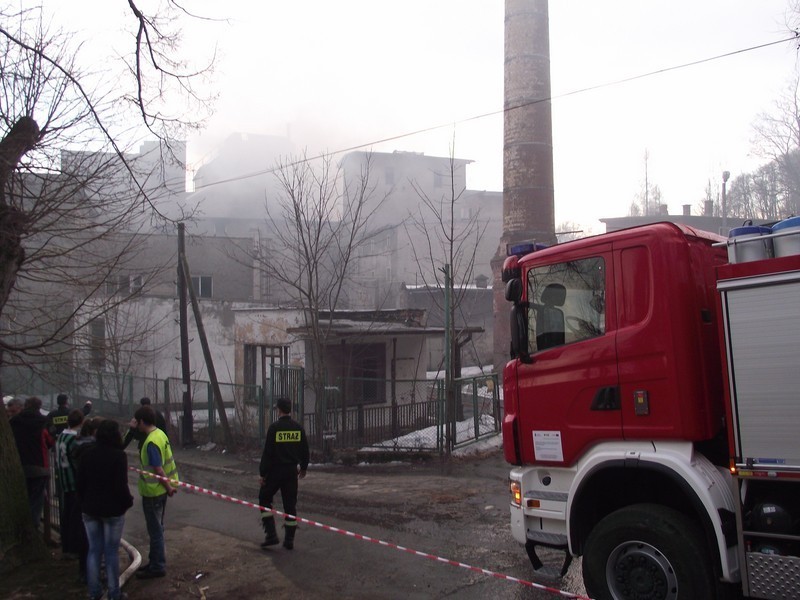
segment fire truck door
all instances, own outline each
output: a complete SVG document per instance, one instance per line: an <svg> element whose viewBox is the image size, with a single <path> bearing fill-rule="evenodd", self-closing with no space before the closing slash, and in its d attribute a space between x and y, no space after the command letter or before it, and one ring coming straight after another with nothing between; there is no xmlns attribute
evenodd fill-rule
<svg viewBox="0 0 800 600"><path fill-rule="evenodd" d="M581 452L595 440L621 438L622 432L615 336L615 316L611 251L595 248L590 256L577 257L555 264L532 268L527 272L526 281L528 302L529 346L532 362L518 366L519 406L522 457L524 461L550 462L568 465L574 462Z"/></svg>

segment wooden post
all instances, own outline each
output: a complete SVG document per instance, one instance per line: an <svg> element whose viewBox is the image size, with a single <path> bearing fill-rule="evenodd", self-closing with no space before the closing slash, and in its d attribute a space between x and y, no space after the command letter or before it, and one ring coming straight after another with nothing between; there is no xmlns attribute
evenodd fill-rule
<svg viewBox="0 0 800 600"><path fill-rule="evenodd" d="M223 429L225 442L229 447L233 447L233 440L225 410L221 392L203 323L199 305L194 289L190 285L189 293L196 324L212 388L215 396L220 423ZM186 279L190 281L190 273L188 263L185 256L181 256L180 264L182 268Z"/></svg>
<svg viewBox="0 0 800 600"><path fill-rule="evenodd" d="M181 267L181 263L185 258L185 227L183 223L178 223L178 257L179 261L178 270L179 317L180 325L180 341L183 391L182 400L183 415L181 433L181 441L184 446L193 444L193 420L191 390L191 375L189 357L188 319L187 300L187 287L191 289L191 280Z"/></svg>

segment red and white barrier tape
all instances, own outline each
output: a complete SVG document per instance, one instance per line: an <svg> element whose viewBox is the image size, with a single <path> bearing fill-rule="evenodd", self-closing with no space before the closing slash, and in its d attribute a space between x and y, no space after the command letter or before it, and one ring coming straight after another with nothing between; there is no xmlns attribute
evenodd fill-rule
<svg viewBox="0 0 800 600"><path fill-rule="evenodd" d="M177 481L178 485L191 491L211 496L211 497L282 516L289 516L300 522L328 531L391 548L424 558L462 568L496 578L509 581L575 600L591 600L590 598L522 579L452 560L409 548L403 546L304 518L290 515L276 509L272 509L182 481ZM128 467L132 471L167 482L170 479L133 467Z"/></svg>

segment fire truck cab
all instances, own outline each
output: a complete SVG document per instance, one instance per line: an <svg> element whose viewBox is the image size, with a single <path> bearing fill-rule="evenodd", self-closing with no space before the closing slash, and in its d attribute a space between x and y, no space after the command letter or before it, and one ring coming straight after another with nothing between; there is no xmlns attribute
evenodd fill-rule
<svg viewBox="0 0 800 600"><path fill-rule="evenodd" d="M536 250L513 248L502 273L511 307L511 358L503 371L504 403L503 436L505 459L515 467L510 472L511 522L513 537L525 546L534 568L540 568L539 547L562 549L566 556L583 556L584 583L592 598L711 598L740 590L758 598L797 597L759 588L759 571L748 568L751 561L790 564L790 573L779 589L800 589L800 456L800 354L795 350L800 336L800 255L730 265L726 238L672 223L655 223ZM774 583L773 563L767 568Z"/></svg>

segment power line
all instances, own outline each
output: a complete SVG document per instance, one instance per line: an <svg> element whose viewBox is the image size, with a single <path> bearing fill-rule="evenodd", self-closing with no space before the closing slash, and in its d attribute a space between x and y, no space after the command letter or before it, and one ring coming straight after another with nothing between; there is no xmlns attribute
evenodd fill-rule
<svg viewBox="0 0 800 600"><path fill-rule="evenodd" d="M628 77L583 88L544 98L529 101L506 107L502 109L472 116L461 120L428 127L317 155L300 159L283 165L212 182L196 187L194 191L225 183L230 183L276 172L283 168L293 167L329 156L341 154L437 130L478 120L534 105L626 83L714 61L792 41L800 41L800 32L795 31L792 37L737 50Z"/></svg>

